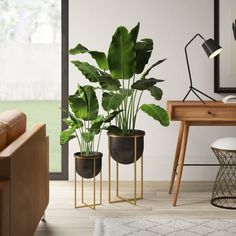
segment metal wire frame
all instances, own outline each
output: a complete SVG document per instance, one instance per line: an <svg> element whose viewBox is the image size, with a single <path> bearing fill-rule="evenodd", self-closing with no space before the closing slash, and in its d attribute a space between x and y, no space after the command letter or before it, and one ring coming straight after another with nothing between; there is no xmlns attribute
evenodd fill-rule
<svg viewBox="0 0 236 236"><path fill-rule="evenodd" d="M101 205L102 205L102 170L101 168L100 175L100 199L99 203L96 203L96 158L93 158L94 163L93 164L93 169L94 173L93 174L93 203L89 204L84 201L84 179L85 178L81 177L81 201L83 205L77 205L77 180L76 176L77 176L76 168L75 167L74 177L74 207L77 208L81 208L88 207L94 210L96 209L96 206ZM76 157L75 159L75 165L76 167Z"/></svg>
<svg viewBox="0 0 236 236"><path fill-rule="evenodd" d="M127 202L136 206L137 204L137 200L143 199L143 154L141 157L141 171L140 190L140 197L137 197L137 137L140 137L138 136L133 136L134 138L134 180L133 198L128 198L122 197L119 193L119 164L116 160L116 197L120 200L112 200L111 193L111 153L110 148L111 136L108 136L108 151L109 149L108 158L108 199L109 203L114 204L112 203ZM115 135L113 138L116 137Z"/></svg>
<svg viewBox="0 0 236 236"><path fill-rule="evenodd" d="M225 150L214 148L212 148L212 149L220 163L220 167L216 177L215 183L213 189L211 203L214 206L226 209L236 209L236 150Z"/></svg>

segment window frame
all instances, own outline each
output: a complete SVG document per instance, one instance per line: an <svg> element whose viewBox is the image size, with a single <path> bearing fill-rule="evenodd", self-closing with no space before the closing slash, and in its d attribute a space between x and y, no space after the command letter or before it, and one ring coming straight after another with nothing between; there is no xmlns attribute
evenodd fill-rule
<svg viewBox="0 0 236 236"><path fill-rule="evenodd" d="M69 74L68 69L68 50L69 20L69 4L68 0L61 0L61 38L62 42L61 55L61 106L62 108L67 110L68 108L68 104L67 100L68 94L68 86L69 88L68 77ZM68 143L62 145L61 152L61 172L49 172L50 180L68 180ZM63 130L67 128L63 121L62 123L61 121L61 130ZM66 115L62 110L61 113L61 120L66 117Z"/></svg>

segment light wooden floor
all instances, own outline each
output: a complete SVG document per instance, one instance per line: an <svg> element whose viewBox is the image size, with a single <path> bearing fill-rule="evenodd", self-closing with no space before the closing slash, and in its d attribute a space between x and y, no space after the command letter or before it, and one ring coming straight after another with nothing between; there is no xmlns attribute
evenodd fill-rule
<svg viewBox="0 0 236 236"><path fill-rule="evenodd" d="M215 218L236 219L235 211L231 210L226 210L214 207L209 202L211 197L212 183L206 182L183 182L182 184L177 207L172 207L171 195L168 194L168 188L169 182L144 182L144 200L138 201L138 206L134 206L127 203L108 204L107 200L108 196L107 187L107 182L103 184L103 206L98 206L96 211L87 208L79 209L74 209L74 186L73 182L59 181L54 181L50 183L50 203L46 213L47 223L41 222L34 236L68 236L79 235L83 236L92 235L95 219L106 217L139 217L152 216L159 217L163 219L174 218L182 219L191 218ZM131 194L132 188L132 183L122 182L121 188L124 195ZM86 185L87 200L91 200L92 195L91 186Z"/></svg>

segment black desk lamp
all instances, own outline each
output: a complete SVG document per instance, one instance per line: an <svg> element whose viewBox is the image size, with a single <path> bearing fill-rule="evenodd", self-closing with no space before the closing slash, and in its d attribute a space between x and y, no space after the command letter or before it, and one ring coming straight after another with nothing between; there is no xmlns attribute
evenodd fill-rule
<svg viewBox="0 0 236 236"><path fill-rule="evenodd" d="M212 39L205 40L203 36L199 34L196 34L187 44L185 47L185 52L187 64L189 76L190 82L189 90L185 97L184 97L183 101L185 101L189 94L192 92L204 103L205 103L197 93L199 93L205 96L214 101L216 101L216 100L199 90L194 87L193 86L191 74L189 62L187 51L187 48L192 41L198 36L204 40L204 42L202 45L203 48L209 59L213 58L219 54L222 50L222 48Z"/></svg>

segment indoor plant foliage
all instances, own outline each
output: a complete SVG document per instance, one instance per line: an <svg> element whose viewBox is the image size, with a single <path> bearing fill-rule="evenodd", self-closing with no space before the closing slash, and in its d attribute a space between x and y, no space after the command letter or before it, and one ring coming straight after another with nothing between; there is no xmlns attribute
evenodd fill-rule
<svg viewBox="0 0 236 236"><path fill-rule="evenodd" d="M74 95L70 95L68 98L69 108L70 106L70 111L63 111L68 114L68 118L62 120L67 124L68 128L60 133L60 141L61 145L64 144L74 138L76 138L78 142L80 150L75 156L84 157L88 157L91 159L77 159L76 169L79 174L83 177L89 178L93 177L93 162L92 157L96 158L96 175L100 172L101 168L101 161L102 153L99 153L98 150L100 141L100 137L102 129L107 128L107 124L120 112L116 110L105 117L98 114L99 110L99 105L97 97L95 88L89 85L83 86L78 85L77 90ZM95 136L98 135L97 145L95 145Z"/></svg>
<svg viewBox="0 0 236 236"><path fill-rule="evenodd" d="M118 27L112 38L107 55L104 52L92 51L80 44L70 50L70 54L74 55L84 53L89 53L94 58L97 63L97 67L94 66L88 63L77 60L72 62L90 82L98 83L103 92L102 99L102 105L105 111L109 113L118 110L122 110L115 119L115 125L110 127L110 131L121 134L126 135L132 134L135 130L138 111L141 110L159 122L164 126L169 126L169 120L167 112L162 108L155 104L141 104L141 99L145 90L156 100L160 100L162 96L162 91L156 84L164 81L148 76L149 72L155 67L165 61L165 59L158 61L144 70L151 56L153 49L153 40L148 38L137 41L139 26L139 22L130 32L123 26Z"/></svg>
<svg viewBox="0 0 236 236"><path fill-rule="evenodd" d="M141 110L150 116L164 126L169 126L169 119L166 110L155 104L142 104L141 99L145 91L148 93L158 102L162 97L163 92L156 84L164 81L149 76L150 71L161 63L165 61L165 59L158 61L150 66L147 66L148 62L153 50L153 39L147 38L137 41L140 26L139 23L130 31L125 27L121 26L117 28L112 38L107 55L103 52L89 50L81 44L79 44L68 52L73 55L88 53L96 61L97 65L95 66L88 63L77 60L72 62L87 79L92 83L96 83L96 87L101 89L102 93L102 108L109 114L116 112L115 124L105 128L109 131L108 134L116 135L121 138L112 139L110 149L112 157L119 162L126 164L132 163L134 159L134 154L133 150L134 144L134 136L138 134L137 145L137 159L142 155L143 149L143 141L144 131L136 130L136 123L138 112ZM126 137L130 135L130 140ZM122 155L123 160L119 160ZM125 135L126 139L122 139Z"/></svg>

